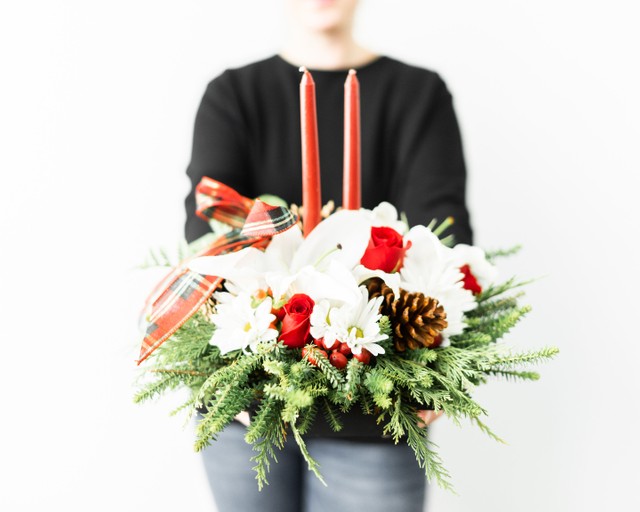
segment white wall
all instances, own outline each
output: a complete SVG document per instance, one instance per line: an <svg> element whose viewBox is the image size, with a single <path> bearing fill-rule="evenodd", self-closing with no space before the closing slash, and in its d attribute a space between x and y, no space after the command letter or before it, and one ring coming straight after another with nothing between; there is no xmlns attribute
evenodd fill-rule
<svg viewBox="0 0 640 512"><path fill-rule="evenodd" d="M280 3L275 1L30 1L3 3L0 9L0 86L1 360L0 509L15 511L63 508L70 511L213 510L198 458L191 452L191 431L166 415L175 399L141 407L131 403L138 342L133 315L152 276L130 272L152 245L172 246L181 235L187 166L194 113L207 81L228 66L237 65L274 53L279 46ZM491 384L476 393L491 413L490 424L511 444L502 446L470 428L459 429L442 419L432 430L454 478L459 497L432 489L430 511L638 510L637 363L640 353L637 329L638 247L637 236L640 115L636 2L631 1L509 0L394 1L364 0L358 31L362 40L378 51L440 71L453 91L464 136L471 179L469 195L478 244L490 248L523 243L522 255L504 264L503 275L546 276L529 288L528 299L535 309L510 339L524 348L556 343L563 351L557 361L540 368L543 378L538 383Z"/></svg>

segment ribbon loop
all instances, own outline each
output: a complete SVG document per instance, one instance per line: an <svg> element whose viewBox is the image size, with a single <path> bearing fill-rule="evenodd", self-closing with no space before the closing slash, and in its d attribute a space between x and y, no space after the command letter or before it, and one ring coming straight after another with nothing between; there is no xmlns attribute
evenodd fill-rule
<svg viewBox="0 0 640 512"><path fill-rule="evenodd" d="M222 279L216 276L205 276L189 270L186 265L195 257L220 255L250 247L266 247L273 235L285 231L296 224L296 218L287 208L271 206L261 201L246 198L233 189L208 177L204 177L196 188L197 215L206 220L215 219L236 228L219 237L197 254L183 261L155 287L145 303L146 323L145 333L137 363L141 363L195 314L204 303L222 283Z"/></svg>
<svg viewBox="0 0 640 512"><path fill-rule="evenodd" d="M196 214L204 220L209 220L214 219L229 225L235 228L242 228L249 213L255 201L243 196L233 189L222 183L204 176L196 187Z"/></svg>
<svg viewBox="0 0 640 512"><path fill-rule="evenodd" d="M297 220L290 210L283 207L270 205L258 199L256 199L254 204L245 221L241 234L248 237L270 237L287 230L295 225Z"/></svg>

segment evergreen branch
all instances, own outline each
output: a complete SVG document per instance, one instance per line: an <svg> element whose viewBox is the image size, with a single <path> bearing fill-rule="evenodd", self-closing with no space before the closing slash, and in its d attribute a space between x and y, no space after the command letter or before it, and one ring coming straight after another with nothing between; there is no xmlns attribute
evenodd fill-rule
<svg viewBox="0 0 640 512"><path fill-rule="evenodd" d="M207 411L197 426L196 431L198 437L195 444L195 450L200 451L210 444L211 440L215 440L218 433L222 431L234 418L239 413L247 408L253 399L253 394L251 390L247 389L239 389L235 384L228 384L224 388L219 390L214 399L208 404Z"/></svg>
<svg viewBox="0 0 640 512"><path fill-rule="evenodd" d="M259 367L264 358L264 354L247 354L232 361L228 366L224 366L217 370L206 379L199 389L198 396L199 401L202 402L219 387L232 383L239 386L247 382L250 373Z"/></svg>
<svg viewBox="0 0 640 512"><path fill-rule="evenodd" d="M365 387L370 391L373 401L376 405L382 409L386 409L392 406L392 400L389 394L394 390L393 382L377 367L368 372L364 382Z"/></svg>
<svg viewBox="0 0 640 512"><path fill-rule="evenodd" d="M294 435L295 440L299 447L304 459L307 463L309 470L313 472L323 485L327 486L326 482L319 471L319 465L310 455L303 439L295 424L291 424L291 429Z"/></svg>
<svg viewBox="0 0 640 512"><path fill-rule="evenodd" d="M493 341L492 337L488 334L476 331L466 331L461 334L451 337L451 346L454 346L458 348L470 348L486 346L492 343Z"/></svg>
<svg viewBox="0 0 640 512"><path fill-rule="evenodd" d="M401 386L410 387L418 384L425 388L429 388L433 385L433 380L429 372L424 365L413 360L389 355L391 356L378 360L377 367L380 368L384 375Z"/></svg>
<svg viewBox="0 0 640 512"><path fill-rule="evenodd" d="M507 257L510 257L518 253L522 249L522 245L516 245L506 249L501 249L490 251L485 251L485 257L489 262L493 264L496 259Z"/></svg>
<svg viewBox="0 0 640 512"><path fill-rule="evenodd" d="M360 393L360 404L362 412L366 415L370 415L374 414L374 406L373 401L370 396L366 393Z"/></svg>
<svg viewBox="0 0 640 512"><path fill-rule="evenodd" d="M319 355L315 355L312 353L317 352L317 347L313 346L309 351L308 356L313 356L316 362L316 366L323 374L334 389L343 389L345 384L345 380L342 372L332 365L327 358ZM307 345L307 347L312 347L311 345Z"/></svg>
<svg viewBox="0 0 640 512"><path fill-rule="evenodd" d="M523 296L525 292L519 292L512 296L494 300L488 300L481 303L474 309L464 314L468 318L473 318L494 315L509 310L517 309L517 299Z"/></svg>
<svg viewBox="0 0 640 512"><path fill-rule="evenodd" d="M168 390L174 389L178 387L183 383L182 376L180 375L169 374L146 385L134 396L134 403L140 403L152 399Z"/></svg>
<svg viewBox="0 0 640 512"><path fill-rule="evenodd" d="M275 445L281 448L284 446L285 435L273 437L274 433L284 432L284 424L281 418L281 413L283 406L282 402L268 397L266 397L261 400L259 408L252 417L250 424L245 435L245 441L251 444L255 444L262 438L271 438ZM280 426L273 432L268 432L272 425Z"/></svg>
<svg viewBox="0 0 640 512"><path fill-rule="evenodd" d="M186 409L192 409L194 413L195 411L196 398L196 394L197 393L193 392L190 398L182 404L172 410L169 414L171 416L175 416ZM190 410L185 421L189 421L193 416L192 410L191 412Z"/></svg>
<svg viewBox="0 0 640 512"><path fill-rule="evenodd" d="M491 366L490 371L500 370L518 365L529 364L538 364L554 357L560 352L556 347L546 347L538 350L495 357L491 362Z"/></svg>
<svg viewBox="0 0 640 512"><path fill-rule="evenodd" d="M478 371L476 367L478 360L478 355L472 351L462 349L452 346L440 349L438 358L434 363L433 368L439 371L455 384L457 387L469 390L474 387L472 380L477 377Z"/></svg>
<svg viewBox="0 0 640 512"><path fill-rule="evenodd" d="M412 400L416 402L420 407L418 408L429 408L435 411L443 409L452 401L450 394L444 390L425 390L418 386L413 386L408 390Z"/></svg>
<svg viewBox="0 0 640 512"><path fill-rule="evenodd" d="M439 349L421 348L419 349L406 351L403 355L403 358L423 364L428 364L433 362L437 359L438 355Z"/></svg>
<svg viewBox="0 0 640 512"><path fill-rule="evenodd" d="M267 475L270 469L270 461L272 460L277 463L277 459L274 448L282 449L286 440L286 429L281 417L282 404L275 400L271 400L267 398L263 400L259 410L252 420L245 435L245 442L253 444L253 450L258 453L250 459L257 464L252 468L256 473L256 479L260 491L264 485L268 484Z"/></svg>
<svg viewBox="0 0 640 512"><path fill-rule="evenodd" d="M343 424L337 413L334 409L332 405L326 398L323 402L323 415L332 430L336 432L342 430Z"/></svg>
<svg viewBox="0 0 640 512"><path fill-rule="evenodd" d="M480 331L491 336L493 341L500 339L514 327L519 322L522 317L531 311L531 306L524 306L517 309L501 313L494 316L475 318L469 318L466 320L468 328Z"/></svg>
<svg viewBox="0 0 640 512"><path fill-rule="evenodd" d="M533 380L531 381L539 380L540 374L536 372L524 371L507 370L503 370L491 369L487 373L492 376L504 377L507 380L512 380L514 381L519 379L526 380Z"/></svg>
<svg viewBox="0 0 640 512"><path fill-rule="evenodd" d="M455 422L460 413L466 416L475 417L487 414L485 410L463 391L457 388L454 382L453 382L445 376L434 370L429 369L434 380L440 383L451 396L451 401L448 403L443 403L443 409Z"/></svg>
<svg viewBox="0 0 640 512"><path fill-rule="evenodd" d="M362 380L362 375L364 372L365 366L353 357L347 364L346 378L345 379L346 383L344 389L346 398L349 400L355 400Z"/></svg>
<svg viewBox="0 0 640 512"><path fill-rule="evenodd" d="M310 406L305 409L301 411L300 416L298 422L298 429L301 435L305 435L309 430L312 426L314 422L317 415L318 407L317 402L314 401Z"/></svg>
<svg viewBox="0 0 640 512"><path fill-rule="evenodd" d="M152 373L158 373L180 375L184 375L205 377L209 374L193 370L170 369L164 368L157 368L155 369L150 369L149 372Z"/></svg>
<svg viewBox="0 0 640 512"><path fill-rule="evenodd" d="M509 444L504 440L498 436L485 424L477 417L474 417L473 420L476 424L483 432L496 441L506 445L507 444Z"/></svg>
<svg viewBox="0 0 640 512"><path fill-rule="evenodd" d="M397 444L401 438L406 436L407 443L413 450L420 467L425 469L425 474L430 482L434 480L444 489L455 492L450 482L450 475L444 467L440 458L435 450L437 446L428 439L428 428L419 426L419 418L414 407L404 403L400 395L396 395L394 404L389 422L384 428L384 433L390 433Z"/></svg>
<svg viewBox="0 0 640 512"><path fill-rule="evenodd" d="M481 303L498 296L504 293L513 289L519 288L529 284L534 281L533 279L525 281L518 281L513 277L500 284L492 285L476 296L476 302Z"/></svg>
<svg viewBox="0 0 640 512"><path fill-rule="evenodd" d="M391 321L387 315L383 315L378 322L378 324L381 334L387 336L387 339L391 339L393 334L393 329Z"/></svg>

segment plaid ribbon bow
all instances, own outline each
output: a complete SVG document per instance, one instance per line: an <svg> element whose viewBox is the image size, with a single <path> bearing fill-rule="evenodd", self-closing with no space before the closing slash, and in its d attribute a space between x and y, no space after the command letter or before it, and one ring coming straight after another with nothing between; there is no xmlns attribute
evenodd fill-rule
<svg viewBox="0 0 640 512"><path fill-rule="evenodd" d="M258 200L253 200L243 196L230 187L205 176L196 188L197 215L206 220L215 219L235 228L218 238L197 254L183 261L168 274L154 289L147 299L145 305L147 325L137 364L141 363L155 350L170 337L193 315L221 284L223 279L219 277L202 275L188 269L188 262L197 257L219 255L237 251L250 246L261 248L267 247L271 237L288 229L295 225L297 219L287 208L272 206Z"/></svg>

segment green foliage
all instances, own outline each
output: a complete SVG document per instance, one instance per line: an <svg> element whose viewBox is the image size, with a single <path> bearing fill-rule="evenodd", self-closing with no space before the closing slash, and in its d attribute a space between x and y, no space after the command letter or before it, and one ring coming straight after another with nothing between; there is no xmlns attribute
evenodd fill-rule
<svg viewBox="0 0 640 512"><path fill-rule="evenodd" d="M488 261L493 264L497 259L512 256L518 253L522 249L522 245L516 245L512 247L507 249L502 249L490 251L485 251L485 256Z"/></svg>
<svg viewBox="0 0 640 512"><path fill-rule="evenodd" d="M343 429L341 414L357 406L397 442L408 442L428 478L450 490L450 478L416 413L420 409L442 410L456 424L468 420L496 441L504 442L482 421L487 411L471 397L475 387L494 379L518 381L539 379L539 374L525 368L549 360L559 352L555 347L517 353L497 342L529 312L530 308L519 304L523 283L513 279L487 288L477 296L478 307L466 315L467 327L463 333L452 338L449 346L396 352L393 346L391 324L387 316L379 320L380 330L390 338L381 343L386 351L366 365L352 358L344 369L338 369L320 355L315 344L305 347L314 364L302 357L300 349L289 349L281 343L260 345L255 353L232 352L224 355L209 343L214 328L204 315L198 313L149 357L134 400L140 403L181 387L191 390L188 399L173 413L186 413L188 418L200 410L202 416L197 427L196 450L202 449L215 439L240 411L251 410L252 418L245 437L257 454L253 457L258 485L261 489L266 483L271 462L277 461L277 454L288 438L293 437L310 469L321 479L319 468L306 449L304 437L321 414L334 432ZM492 253L492 259L511 254L514 250ZM165 255L158 253L154 259L161 263ZM447 227L446 222L441 225L440 234Z"/></svg>

